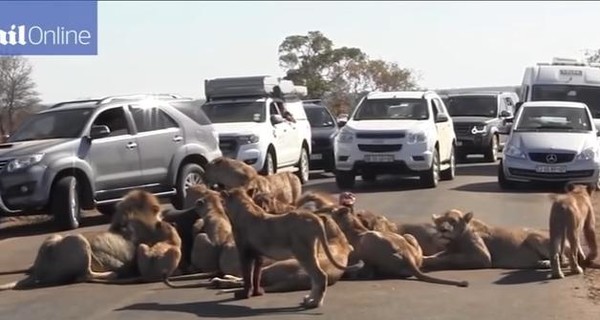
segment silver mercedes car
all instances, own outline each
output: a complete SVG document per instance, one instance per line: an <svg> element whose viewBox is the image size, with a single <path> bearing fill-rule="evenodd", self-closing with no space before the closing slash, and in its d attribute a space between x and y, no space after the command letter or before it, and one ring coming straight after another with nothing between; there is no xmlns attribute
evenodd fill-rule
<svg viewBox="0 0 600 320"><path fill-rule="evenodd" d="M508 126L510 131L498 169L498 181L502 189L512 189L517 182L548 181L585 183L597 184L599 179L600 155L598 140L598 131L594 124L590 111L585 104L576 102L553 101L524 102L513 120Z"/></svg>

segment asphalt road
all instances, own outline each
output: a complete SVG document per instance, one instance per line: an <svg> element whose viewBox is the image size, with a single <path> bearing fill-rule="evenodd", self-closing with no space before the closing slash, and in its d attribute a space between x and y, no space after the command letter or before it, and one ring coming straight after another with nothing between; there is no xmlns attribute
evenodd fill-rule
<svg viewBox="0 0 600 320"><path fill-rule="evenodd" d="M307 292L271 294L242 301L231 300L231 295L216 295L214 291L203 289L170 289L160 283L136 285L81 284L24 291L0 292L0 319L46 319L145 319L251 318L260 319L443 319L598 319L600 307L588 300L583 276L571 276L562 280L550 281L547 271L477 270L473 271L442 271L434 274L450 278L468 280L471 287L461 288L425 283L413 280L355 281L344 281L328 288L324 307L313 310L298 310L297 305ZM358 206L382 213L396 221L411 222L428 221L432 213L440 213L450 208L472 210L477 217L491 224L514 226L520 225L545 228L550 205L546 190L526 190L510 193L500 191L496 184L496 165L481 163L459 165L457 178L453 181L442 182L437 189L416 189L410 180L389 179L373 184L357 183ZM47 235L51 225L45 223L32 227L0 228L0 271L28 267L40 243ZM332 177L315 177L306 188L338 193ZM86 227L81 230L105 229L106 219L92 215L85 220ZM18 279L20 275L0 276L1 283Z"/></svg>

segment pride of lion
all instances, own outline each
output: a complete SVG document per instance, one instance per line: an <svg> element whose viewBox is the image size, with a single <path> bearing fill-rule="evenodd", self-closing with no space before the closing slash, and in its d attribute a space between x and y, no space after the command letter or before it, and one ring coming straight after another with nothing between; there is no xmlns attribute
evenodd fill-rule
<svg viewBox="0 0 600 320"><path fill-rule="evenodd" d="M549 217L549 230L492 226L476 218L474 213L451 209L439 214L432 214L430 222L415 224L394 223L382 215L363 209L355 209L356 195L346 191L337 196L311 191L303 191L301 181L294 173L282 172L267 176L260 175L254 168L238 160L222 157L207 164L204 183L193 186L187 191L186 210L161 210L160 202L153 194L140 190L131 191L118 204L109 226L105 231L88 232L48 236L41 244L32 265L27 269L0 273L25 273L24 279L0 285L0 290L18 290L80 282L115 284L162 282L172 288L204 287L218 289L217 294L232 294L239 300L270 293L305 290L310 290L300 303L305 309L322 307L327 288L344 279L414 278L426 282L464 287L470 286L467 281L434 277L427 273L438 270L495 268L516 269L548 269L552 278L564 278L562 268L569 267L572 274L582 274L585 268L598 267L593 261L598 255L594 211L591 199L595 188L586 185L568 184L564 194L551 195L552 206ZM582 248L582 235L588 245L587 255ZM179 284L191 280L199 280L193 283Z"/></svg>

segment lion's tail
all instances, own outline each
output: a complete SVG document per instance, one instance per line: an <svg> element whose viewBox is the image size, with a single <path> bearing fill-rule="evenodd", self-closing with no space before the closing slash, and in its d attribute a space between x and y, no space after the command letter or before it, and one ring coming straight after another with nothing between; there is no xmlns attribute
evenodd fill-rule
<svg viewBox="0 0 600 320"><path fill-rule="evenodd" d="M210 287L215 285L213 283L209 281L196 283L191 284L179 285L173 284L171 281L173 280L168 277L164 277L163 282L165 285L171 288L195 288Z"/></svg>
<svg viewBox="0 0 600 320"><path fill-rule="evenodd" d="M441 284L452 285L462 287L468 287L469 284L468 281L461 281L442 279L430 276L424 273L418 268L413 259L407 259L399 254L397 253L393 255L399 259L406 261L413 275L418 279L423 281L432 283Z"/></svg>
<svg viewBox="0 0 600 320"><path fill-rule="evenodd" d="M31 274L33 269L33 266L26 269L13 270L9 271L4 271L0 272L0 275L4 275L19 274L21 273L26 274Z"/></svg>
<svg viewBox="0 0 600 320"><path fill-rule="evenodd" d="M361 269L364 265L364 261L360 260L355 264L350 266L344 266L335 260L332 253L330 249L324 224L321 219L317 218L319 226L320 231L318 234L319 241L323 247L325 253L330 262L337 268L341 270L348 271L352 271Z"/></svg>
<svg viewBox="0 0 600 320"><path fill-rule="evenodd" d="M32 277L27 277L27 278L20 280L0 285L0 291L12 290L21 289L28 289L33 288L40 285L37 283L35 281Z"/></svg>

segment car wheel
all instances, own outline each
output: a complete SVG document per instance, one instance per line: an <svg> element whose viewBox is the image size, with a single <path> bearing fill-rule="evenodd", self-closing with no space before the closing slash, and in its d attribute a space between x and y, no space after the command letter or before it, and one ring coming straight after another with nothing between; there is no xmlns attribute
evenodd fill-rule
<svg viewBox="0 0 600 320"><path fill-rule="evenodd" d="M366 172L368 173L363 173L361 176L362 180L366 182L375 182L377 178L377 175L373 174L374 173L370 173Z"/></svg>
<svg viewBox="0 0 600 320"><path fill-rule="evenodd" d="M272 175L276 173L276 170L275 157L272 151L268 151L265 160L263 167L260 172L260 174L265 175Z"/></svg>
<svg viewBox="0 0 600 320"><path fill-rule="evenodd" d="M66 176L61 178L56 183L53 189L51 202L50 203L50 214L53 215L60 228L64 230L71 230L80 227L81 211L79 195L79 188L76 177L72 176Z"/></svg>
<svg viewBox="0 0 600 320"><path fill-rule="evenodd" d="M343 189L350 189L354 187L355 183L355 177L356 179L354 172L350 171L336 171L335 174L335 178L338 188Z"/></svg>
<svg viewBox="0 0 600 320"><path fill-rule="evenodd" d="M430 169L425 173L420 176L420 181L422 186L428 188L434 188L438 185L440 177L440 167L439 154L437 149L434 149L433 154L432 164Z"/></svg>
<svg viewBox="0 0 600 320"><path fill-rule="evenodd" d="M508 190L514 189L516 187L516 183L507 179L506 178L504 173L502 161L501 160L498 166L498 174L497 172L498 178L498 182L501 189Z"/></svg>
<svg viewBox="0 0 600 320"><path fill-rule="evenodd" d="M450 167L447 169L441 172L440 176L441 180L452 180L455 178L456 172L456 163L455 152L455 148L453 145L452 147L449 162Z"/></svg>
<svg viewBox="0 0 600 320"><path fill-rule="evenodd" d="M114 203L112 204L108 204L96 205L96 210L102 214L103 215L108 216L112 216L116 211L116 204Z"/></svg>
<svg viewBox="0 0 600 320"><path fill-rule="evenodd" d="M186 201L187 193L187 189L195 185L203 183L204 169L200 165L193 163L188 163L183 166L179 171L179 175L177 181L176 190L176 194L172 202L174 207L179 210L184 209Z"/></svg>
<svg viewBox="0 0 600 320"><path fill-rule="evenodd" d="M498 157L498 147L499 149L498 136L494 135L491 140L490 145L484 155L484 157L485 161L490 162L496 162L496 161Z"/></svg>
<svg viewBox="0 0 600 320"><path fill-rule="evenodd" d="M296 174L300 179L301 183L304 184L309 181L309 160L308 153L304 147L301 149L301 153L300 158L297 165L298 171L297 169Z"/></svg>

